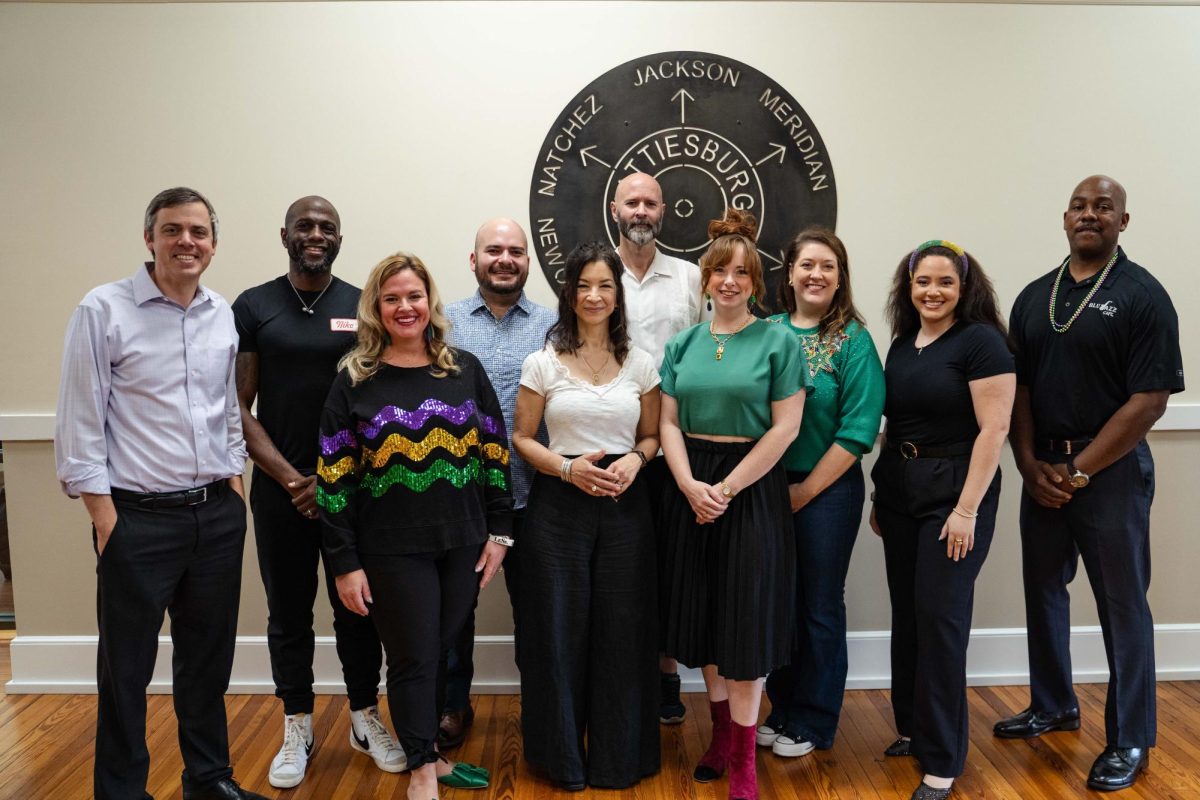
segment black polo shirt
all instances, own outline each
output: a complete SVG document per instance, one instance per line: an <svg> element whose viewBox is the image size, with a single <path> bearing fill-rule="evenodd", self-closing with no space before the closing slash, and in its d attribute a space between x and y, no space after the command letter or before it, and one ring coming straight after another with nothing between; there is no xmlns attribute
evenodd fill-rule
<svg viewBox="0 0 1200 800"><path fill-rule="evenodd" d="M253 352L258 354L258 390L256 416L275 446L289 463L303 474L312 474L316 469L320 417L331 385L337 373L337 361L355 344L356 336L354 330L360 289L335 277L322 297L317 301L318 292L299 292L305 303L312 305L313 315L305 313L285 275L243 292L232 305L239 338L239 353Z"/></svg>
<svg viewBox="0 0 1200 800"><path fill-rule="evenodd" d="M1064 439L1094 436L1115 412L1136 392L1167 390L1174 394L1185 389L1177 314L1165 289L1146 269L1129 260L1118 247L1118 259L1103 284L1065 334L1053 331L1049 320L1049 303L1058 268L1039 278L1024 289L1014 303L1010 321L1011 344L1016 357L1018 385L1029 387L1036 439ZM1055 320L1061 324L1069 319L1092 288L1100 273L1078 283L1065 270L1056 299Z"/></svg>

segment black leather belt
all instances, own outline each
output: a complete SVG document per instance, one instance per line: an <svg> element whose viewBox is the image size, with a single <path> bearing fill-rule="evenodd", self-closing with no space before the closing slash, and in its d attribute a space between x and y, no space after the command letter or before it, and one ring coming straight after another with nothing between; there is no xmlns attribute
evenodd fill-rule
<svg viewBox="0 0 1200 800"><path fill-rule="evenodd" d="M158 509L200 505L221 496L228 484L227 479L220 479L204 486L191 489L172 492L144 493L113 487L110 492L114 501L133 504L143 508L151 508Z"/></svg>
<svg viewBox="0 0 1200 800"><path fill-rule="evenodd" d="M973 447L973 443L962 443L945 446L926 446L907 441L897 441L888 440L884 446L889 450L899 452L902 457L909 460L919 458L946 458L966 456L970 454Z"/></svg>
<svg viewBox="0 0 1200 800"><path fill-rule="evenodd" d="M1043 440L1040 442L1048 451L1066 455L1072 455L1078 453L1093 441L1093 437L1084 437L1086 438L1056 440L1058 439Z"/></svg>

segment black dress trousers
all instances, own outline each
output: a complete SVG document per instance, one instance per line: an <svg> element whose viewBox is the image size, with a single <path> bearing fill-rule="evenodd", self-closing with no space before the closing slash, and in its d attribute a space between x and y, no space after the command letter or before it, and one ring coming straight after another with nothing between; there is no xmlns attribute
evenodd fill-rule
<svg viewBox="0 0 1200 800"><path fill-rule="evenodd" d="M1156 742L1156 708L1153 621L1147 598L1151 574L1149 516L1155 486L1153 461L1148 444L1143 440L1129 453L1099 473L1061 509L1044 508L1023 492L1020 519L1031 685L1031 707L1048 713L1078 707L1073 685L1070 652L1070 598L1066 586L1074 577L1081 554L1096 602L1110 673L1105 713L1107 745L1125 748L1153 746ZM1051 463L1064 463L1068 457L1039 451L1036 458Z"/></svg>
<svg viewBox="0 0 1200 800"><path fill-rule="evenodd" d="M173 695L186 788L199 789L231 775L224 696L228 687L234 652L247 509L241 498L224 483L201 505L152 510L116 500L117 523L97 563L98 657L98 706L94 782L96 800L143 800L150 761L145 739L146 693L154 669L164 612L169 613L173 650Z"/></svg>

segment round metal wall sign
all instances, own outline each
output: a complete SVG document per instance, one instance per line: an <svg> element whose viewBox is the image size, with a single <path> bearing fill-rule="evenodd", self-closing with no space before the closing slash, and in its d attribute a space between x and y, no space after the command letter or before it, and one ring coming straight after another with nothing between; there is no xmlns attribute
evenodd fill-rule
<svg viewBox="0 0 1200 800"><path fill-rule="evenodd" d="M759 219L759 248L772 298L783 268L784 251L791 237L808 224L835 225L837 205L833 169L822 138L801 105L775 81L741 62L709 53L687 51L661 53L632 60L605 73L577 94L559 115L544 140L533 173L530 196L533 249L551 286L560 287L566 255L579 242L598 239L617 245L619 236L609 209L619 179L635 170L653 175L662 186L666 208L658 245L666 253L695 262L708 246L706 226L729 206L748 210Z"/></svg>

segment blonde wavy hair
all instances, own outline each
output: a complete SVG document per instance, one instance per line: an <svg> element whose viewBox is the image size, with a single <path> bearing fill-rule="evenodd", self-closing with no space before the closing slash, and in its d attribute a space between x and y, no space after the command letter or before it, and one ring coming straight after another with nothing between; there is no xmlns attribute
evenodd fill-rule
<svg viewBox="0 0 1200 800"><path fill-rule="evenodd" d="M361 294L357 312L357 340L355 345L339 362L338 367L348 371L353 386L371 378L383 366L382 355L391 341L379 313L379 302L383 285L391 278L402 271L412 270L423 283L427 292L429 309L429 323L425 334L426 350L431 359L431 373L438 378L459 374L460 368L455 361L455 351L444 341L450 325L444 314L440 297L429 270L417 256L400 251L385 258L374 267L368 277Z"/></svg>

